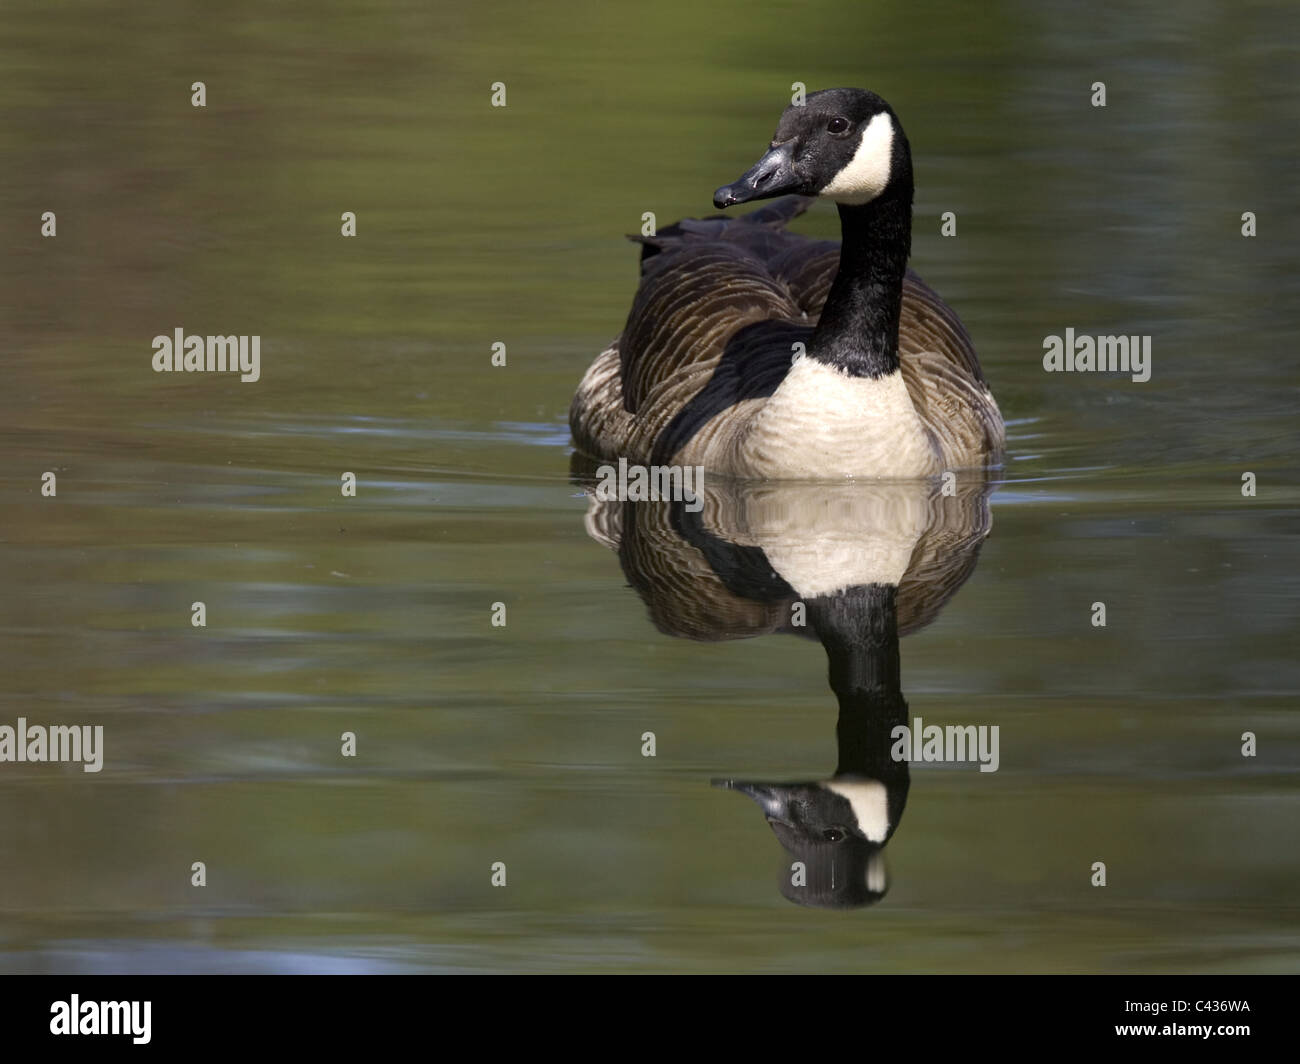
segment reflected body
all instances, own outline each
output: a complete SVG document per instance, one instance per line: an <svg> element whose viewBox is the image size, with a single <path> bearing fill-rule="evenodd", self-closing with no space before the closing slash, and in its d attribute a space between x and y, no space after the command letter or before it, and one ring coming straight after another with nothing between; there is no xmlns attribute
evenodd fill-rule
<svg viewBox="0 0 1300 1064"><path fill-rule="evenodd" d="M839 705L837 765L831 778L793 783L722 779L714 783L755 800L788 855L779 880L782 895L801 905L851 909L880 900L888 887L882 851L901 820L910 784L908 760L896 757L896 730L911 724L901 687L899 637L927 626L970 575L991 524L988 501L992 485L973 478L950 495L924 481L830 485L757 485L731 481L706 487L697 513L680 502L609 502L590 495L586 524L590 535L618 553L625 573L662 632L703 641L783 634L817 639L828 657L830 685ZM575 472L590 468L579 458Z"/></svg>

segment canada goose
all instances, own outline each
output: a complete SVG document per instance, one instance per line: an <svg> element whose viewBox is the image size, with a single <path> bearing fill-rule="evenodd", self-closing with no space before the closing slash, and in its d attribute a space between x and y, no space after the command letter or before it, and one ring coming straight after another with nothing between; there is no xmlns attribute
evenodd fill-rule
<svg viewBox="0 0 1300 1064"><path fill-rule="evenodd" d="M737 181L714 192L717 208L784 195L778 202L740 218L688 219L642 239L642 279L622 334L590 366L571 404L570 423L577 448L593 456L664 465L698 465L713 473L749 478L914 477L998 464L1006 440L1002 418L982 374L971 340L954 312L906 266L910 245L913 180L909 145L893 109L876 94L856 88L818 91L783 113L769 151ZM843 244L799 238L783 229L816 195L838 204Z"/></svg>
<svg viewBox="0 0 1300 1064"><path fill-rule="evenodd" d="M826 652L830 685L839 704L836 768L831 776L795 782L719 779L712 782L755 800L786 854L778 889L791 902L818 907L853 908L877 902L888 889L883 850L903 817L910 786L910 765L893 759L894 728L910 723L901 684L899 639L928 625L972 573L991 524L988 500L994 485L980 477L960 477L951 496L934 479L824 483L770 483L717 479L702 488L703 505L695 513L683 502L622 503L590 494L586 522L589 535L617 552L628 583L639 593L660 632L708 642L780 633L817 639ZM574 476L590 488L594 463L574 456ZM802 873L792 877L792 862L802 862Z"/></svg>

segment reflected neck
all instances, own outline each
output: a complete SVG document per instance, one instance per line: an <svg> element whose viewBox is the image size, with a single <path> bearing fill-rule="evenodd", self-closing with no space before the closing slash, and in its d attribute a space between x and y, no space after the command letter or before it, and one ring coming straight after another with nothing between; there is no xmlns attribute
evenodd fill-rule
<svg viewBox="0 0 1300 1064"><path fill-rule="evenodd" d="M828 655L830 684L840 705L837 733L839 756L835 776L863 776L905 786L909 764L892 760L893 728L907 723L908 708L900 687L900 656L896 609L897 588L893 585L872 584L809 602L809 618Z"/></svg>

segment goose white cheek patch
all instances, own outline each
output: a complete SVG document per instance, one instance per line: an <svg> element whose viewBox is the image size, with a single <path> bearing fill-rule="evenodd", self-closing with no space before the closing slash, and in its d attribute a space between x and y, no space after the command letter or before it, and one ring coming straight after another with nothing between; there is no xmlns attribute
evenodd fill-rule
<svg viewBox="0 0 1300 1064"><path fill-rule="evenodd" d="M881 112L873 117L861 135L859 145L852 159L820 191L819 195L843 204L860 205L869 202L881 193L888 183L892 167L893 124L889 114Z"/></svg>

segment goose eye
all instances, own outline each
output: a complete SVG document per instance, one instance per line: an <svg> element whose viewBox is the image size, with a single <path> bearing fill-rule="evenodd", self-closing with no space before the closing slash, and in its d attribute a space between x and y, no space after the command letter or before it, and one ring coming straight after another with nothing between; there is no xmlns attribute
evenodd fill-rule
<svg viewBox="0 0 1300 1064"><path fill-rule="evenodd" d="M831 119L827 126L827 131L833 135L839 135L848 131L850 124L846 118L840 117L836 117Z"/></svg>
<svg viewBox="0 0 1300 1064"><path fill-rule="evenodd" d="M829 842L837 842L844 838L844 834L840 831L834 828L823 831L823 838Z"/></svg>

